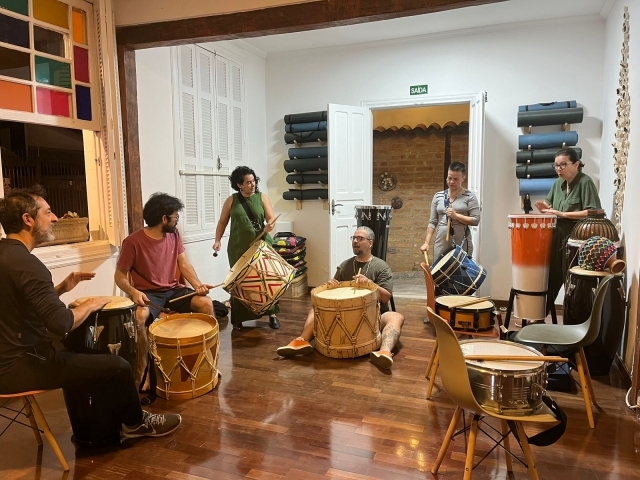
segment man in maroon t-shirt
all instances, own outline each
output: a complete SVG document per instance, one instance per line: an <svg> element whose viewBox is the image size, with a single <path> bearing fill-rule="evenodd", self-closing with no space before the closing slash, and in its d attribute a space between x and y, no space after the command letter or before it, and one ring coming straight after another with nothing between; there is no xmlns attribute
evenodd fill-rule
<svg viewBox="0 0 640 480"><path fill-rule="evenodd" d="M176 264L185 280L195 288L195 295L172 303L169 307L174 311L182 313L197 312L214 316L213 302L207 295L212 286L200 282L193 267L186 257L185 250L177 226L180 211L185 207L180 200L167 194L158 192L152 195L144 206L143 217L147 226L129 235L123 242L115 273L115 283L138 305L136 313L138 332L138 365L137 380L140 381L147 364L148 341L146 327L152 323L171 300L194 292L179 281L176 275ZM148 390L148 375L142 390Z"/></svg>

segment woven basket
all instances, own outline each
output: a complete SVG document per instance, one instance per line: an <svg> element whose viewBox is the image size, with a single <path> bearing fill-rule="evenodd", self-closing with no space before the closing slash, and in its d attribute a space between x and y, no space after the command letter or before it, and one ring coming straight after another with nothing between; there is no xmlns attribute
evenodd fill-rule
<svg viewBox="0 0 640 480"><path fill-rule="evenodd" d="M295 298L303 296L308 294L307 274L305 273L294 279L289 287L281 297L288 298Z"/></svg>

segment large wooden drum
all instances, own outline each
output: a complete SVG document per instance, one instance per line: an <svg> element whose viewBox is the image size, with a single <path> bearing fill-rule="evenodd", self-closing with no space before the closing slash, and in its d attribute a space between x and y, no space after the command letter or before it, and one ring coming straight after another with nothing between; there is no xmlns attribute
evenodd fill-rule
<svg viewBox="0 0 640 480"><path fill-rule="evenodd" d="M381 339L380 324L380 308L378 300L377 287L373 282L362 283L352 282L340 282L336 285L327 284L314 288L311 293L314 311L314 330L316 341L316 349L325 356L335 358L353 358L366 355L380 348Z"/></svg>
<svg viewBox="0 0 640 480"><path fill-rule="evenodd" d="M154 361L158 380L157 393L160 397L167 399L187 399L199 397L213 390L218 385L219 373L217 367L220 343L218 324L214 316L198 313L182 314L171 314L149 326L150 351Z"/></svg>

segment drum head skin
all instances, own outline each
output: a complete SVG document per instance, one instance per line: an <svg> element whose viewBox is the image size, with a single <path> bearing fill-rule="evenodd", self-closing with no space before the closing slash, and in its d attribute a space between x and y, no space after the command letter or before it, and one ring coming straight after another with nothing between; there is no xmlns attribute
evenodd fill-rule
<svg viewBox="0 0 640 480"><path fill-rule="evenodd" d="M219 327L215 317L205 314L197 313L183 314L179 313L170 315L154 322L149 328L149 333L157 344L175 344L179 342L183 345L195 342L202 342L203 336L207 337L218 334Z"/></svg>
<svg viewBox="0 0 640 480"><path fill-rule="evenodd" d="M543 356L540 352L530 347L516 343L498 340L474 340L461 341L460 345L463 355L493 355L516 356ZM546 362L540 361L541 362L496 361L466 360L467 363L481 368L498 371L511 371L509 372L535 370Z"/></svg>
<svg viewBox="0 0 640 480"><path fill-rule="evenodd" d="M102 310L109 310L128 309L132 308L136 305L130 298L121 296L107 296L107 298L110 298L110 302L103 307ZM87 300L96 297L82 297L73 301L71 305L79 305L83 303Z"/></svg>
<svg viewBox="0 0 640 480"><path fill-rule="evenodd" d="M340 287L332 289L319 292L315 295L319 298L330 299L337 300L348 299L365 296L371 293L371 289L360 288L350 287Z"/></svg>
<svg viewBox="0 0 640 480"><path fill-rule="evenodd" d="M475 303L471 305L460 307L458 305L470 302L474 297L459 295L444 295L436 298L436 303L449 308L455 308L461 311L480 311L487 310L492 311L495 307L494 303L487 300Z"/></svg>

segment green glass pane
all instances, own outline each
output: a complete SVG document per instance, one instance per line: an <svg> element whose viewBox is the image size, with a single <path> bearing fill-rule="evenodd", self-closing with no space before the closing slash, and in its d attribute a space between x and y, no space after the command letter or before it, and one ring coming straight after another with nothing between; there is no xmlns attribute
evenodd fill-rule
<svg viewBox="0 0 640 480"><path fill-rule="evenodd" d="M42 57L35 56L35 74L37 82L50 85L67 88L71 88L71 71L70 64Z"/></svg>
<svg viewBox="0 0 640 480"><path fill-rule="evenodd" d="M23 15L28 16L28 0L0 0L0 7Z"/></svg>
<svg viewBox="0 0 640 480"><path fill-rule="evenodd" d="M65 56L65 37L63 34L34 25L33 29L34 37L34 46L35 50L64 58Z"/></svg>

